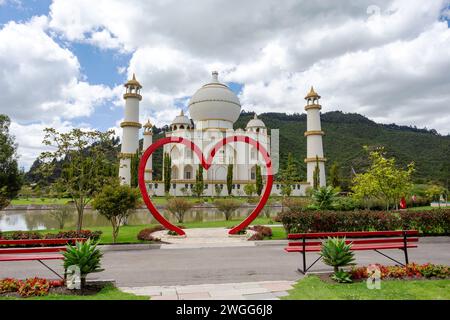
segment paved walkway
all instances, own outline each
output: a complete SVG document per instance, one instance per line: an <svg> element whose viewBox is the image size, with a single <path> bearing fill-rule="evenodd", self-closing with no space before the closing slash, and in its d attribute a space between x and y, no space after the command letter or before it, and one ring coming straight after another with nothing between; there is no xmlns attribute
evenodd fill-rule
<svg viewBox="0 0 450 320"><path fill-rule="evenodd" d="M293 281L264 281L262 282L246 282L236 283L214 284L191 285L181 286L156 286L134 287L120 287L122 291L138 295L151 296L151 300L278 300L280 297L289 295L287 290L292 289Z"/></svg>
<svg viewBox="0 0 450 320"><path fill-rule="evenodd" d="M238 247L255 246L254 242L248 240L249 237L254 234L254 231L248 230L246 235L229 235L228 233L230 229L222 228L194 228L192 229L185 229L186 235L184 236L172 236L168 235L166 230L155 232L153 236L160 239L164 242L170 243L161 245L161 249L197 248L220 247Z"/></svg>

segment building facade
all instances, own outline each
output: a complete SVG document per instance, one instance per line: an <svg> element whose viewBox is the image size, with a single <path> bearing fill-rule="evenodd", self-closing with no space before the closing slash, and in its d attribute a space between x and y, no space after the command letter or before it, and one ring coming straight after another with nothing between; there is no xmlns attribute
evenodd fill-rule
<svg viewBox="0 0 450 320"><path fill-rule="evenodd" d="M248 122L245 129L232 129L241 112L241 105L237 96L224 84L219 81L217 72L213 72L211 80L200 88L192 97L188 105L190 118L182 112L171 122L170 131L166 133L166 137L182 137L193 141L203 152L205 157L219 141L226 137L237 136L246 136L258 141L270 154L271 148L270 133L263 121L255 114L253 119ZM260 166L264 182L265 164L261 155L253 146L243 143L231 143L222 147L213 159L211 167L207 170L203 170L203 178L205 186L204 196L223 196L228 194L226 183L229 163L233 165L233 176L232 195L245 195L244 186L248 184L256 184L256 166ZM318 103L319 95L310 92L307 97L308 130L305 134L308 142L308 152L306 160L308 169L308 181L292 184L292 195L297 196L305 195L306 189L313 185L310 176L310 167L314 169L319 158L321 186L325 181L324 162L320 121L320 109ZM134 154L138 146L138 133L140 128L139 119L135 117L139 112L140 91L142 87L134 78L125 84L126 90L124 97L126 101L125 110L125 119L122 125L124 131L122 147L120 176L123 182L129 184L130 179L129 160L128 156ZM163 147L163 152L171 157L171 182L170 195L191 195L195 183L200 161L195 153L188 147L182 144L168 144ZM164 196L164 182L153 180L152 160L150 157L146 167L145 179L150 195ZM152 126L149 121L144 126L144 151L152 142ZM272 191L272 195L281 195L281 184L275 182ZM313 157L315 162L309 162Z"/></svg>

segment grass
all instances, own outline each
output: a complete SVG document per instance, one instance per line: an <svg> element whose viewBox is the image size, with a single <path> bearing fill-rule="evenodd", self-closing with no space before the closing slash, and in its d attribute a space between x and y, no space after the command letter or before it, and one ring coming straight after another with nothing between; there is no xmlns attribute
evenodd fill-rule
<svg viewBox="0 0 450 320"><path fill-rule="evenodd" d="M349 284L327 283L321 280L316 276L307 276L298 282L293 289L289 291L289 295L281 299L287 300L426 300L430 299L437 300L450 300L450 280L390 280L382 281L380 290L375 289L371 290L368 289L365 282L361 282Z"/></svg>
<svg viewBox="0 0 450 320"><path fill-rule="evenodd" d="M0 297L0 300L149 300L150 297L146 296L137 296L133 294L123 292L111 285L107 285L100 292L94 295L83 296L75 295L68 295L50 294L46 296L38 297L23 298L9 297Z"/></svg>
<svg viewBox="0 0 450 320"><path fill-rule="evenodd" d="M72 199L64 198L31 198L27 199L22 198L18 199L14 199L11 201L11 205L56 205L67 204Z"/></svg>

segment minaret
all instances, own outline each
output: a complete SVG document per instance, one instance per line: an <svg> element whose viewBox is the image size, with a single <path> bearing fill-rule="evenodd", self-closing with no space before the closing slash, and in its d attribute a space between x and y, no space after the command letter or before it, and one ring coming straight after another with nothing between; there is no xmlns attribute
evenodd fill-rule
<svg viewBox="0 0 450 320"><path fill-rule="evenodd" d="M152 143L153 134L152 131L152 125L149 119L146 124L142 127L144 127L143 140L143 151L147 150L147 149ZM147 182L152 180L152 157L151 155L147 162L145 172L145 181Z"/></svg>
<svg viewBox="0 0 450 320"><path fill-rule="evenodd" d="M142 87L136 79L135 74L133 74L133 78L125 84L126 91L124 95L125 103L125 115L124 120L120 125L123 129L121 152L119 155L120 161L119 176L121 183L130 185L131 181L131 159L136 153L139 148L139 131L142 126L139 121L139 103L142 99L140 92Z"/></svg>
<svg viewBox="0 0 450 320"><path fill-rule="evenodd" d="M324 133L321 129L321 123L320 114L321 106L319 102L320 97L311 86L311 90L305 98L307 102L305 109L307 112L307 130L304 134L307 138L307 158L304 160L307 164L307 181L312 187L314 184L314 172L318 160L320 172L319 185L324 186L326 185L325 166L325 161L323 149L322 137Z"/></svg>

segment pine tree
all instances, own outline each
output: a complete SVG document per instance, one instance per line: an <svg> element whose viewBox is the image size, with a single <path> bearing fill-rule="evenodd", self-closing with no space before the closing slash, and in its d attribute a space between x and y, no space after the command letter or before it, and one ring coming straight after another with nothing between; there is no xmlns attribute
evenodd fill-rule
<svg viewBox="0 0 450 320"><path fill-rule="evenodd" d="M336 162L334 162L331 167L330 169L329 176L329 180L330 184L333 188L340 187L341 182L340 184L339 168Z"/></svg>
<svg viewBox="0 0 450 320"><path fill-rule="evenodd" d="M256 187L256 192L258 195L259 196L261 195L263 188L263 184L261 171L261 167L258 165L256 165L255 169L256 179L256 183L255 181Z"/></svg>
<svg viewBox="0 0 450 320"><path fill-rule="evenodd" d="M320 173L319 160L317 155L316 157L316 164L315 168L313 172L313 189L317 191L320 186Z"/></svg>
<svg viewBox="0 0 450 320"><path fill-rule="evenodd" d="M285 169L281 170L281 177L282 187L281 191L282 195L286 196L290 196L292 192L292 188L291 186L295 181L299 180L299 177L297 167L294 160L292 153L288 153L288 156L286 165Z"/></svg>
<svg viewBox="0 0 450 320"><path fill-rule="evenodd" d="M170 191L171 177L171 158L169 154L167 153L165 153L163 163L164 161L164 189L166 194L168 194Z"/></svg>
<svg viewBox="0 0 450 320"><path fill-rule="evenodd" d="M138 176L139 166L141 155L142 154L138 151L136 151L136 152L131 159L131 170L130 168L131 174L131 187L136 188L138 185Z"/></svg>
<svg viewBox="0 0 450 320"><path fill-rule="evenodd" d="M227 187L228 195L230 196L232 192L233 174L233 164L229 164L227 168Z"/></svg>
<svg viewBox="0 0 450 320"><path fill-rule="evenodd" d="M198 169L196 175L196 181L192 191L197 197L199 197L203 194L204 190L203 170L203 167L200 163L198 166Z"/></svg>

